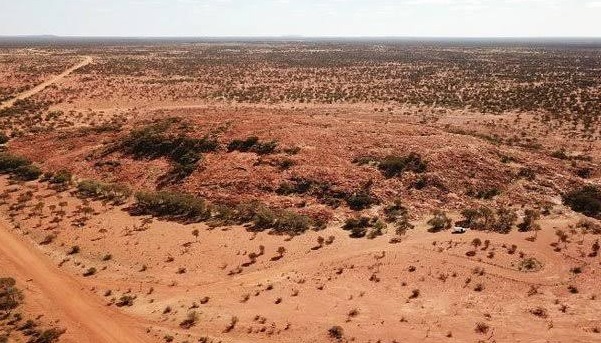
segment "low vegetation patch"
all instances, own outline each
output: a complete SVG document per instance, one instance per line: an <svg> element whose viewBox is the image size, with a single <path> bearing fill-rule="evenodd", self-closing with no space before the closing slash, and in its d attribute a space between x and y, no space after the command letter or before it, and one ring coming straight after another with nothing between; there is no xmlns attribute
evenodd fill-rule
<svg viewBox="0 0 601 343"><path fill-rule="evenodd" d="M77 195L82 198L90 198L109 202L117 205L122 204L131 196L132 192L127 186L119 184L105 183L92 180L82 180L77 186Z"/></svg>
<svg viewBox="0 0 601 343"><path fill-rule="evenodd" d="M70 184L72 180L73 177L71 172L67 170L63 169L55 173L48 173L45 178L47 179L49 183L60 186L66 186Z"/></svg>
<svg viewBox="0 0 601 343"><path fill-rule="evenodd" d="M193 221L201 221L210 218L210 212L206 203L203 199L188 194L176 192L164 191L150 192L139 192L135 194L136 201L135 208L135 213L143 215L151 215L159 217L165 217Z"/></svg>
<svg viewBox="0 0 601 343"><path fill-rule="evenodd" d="M184 133L165 133L178 119L171 118L155 124L147 126L141 129L131 131L121 142L108 149L105 153L110 153L118 151L138 159L147 159L168 158L174 165L173 170L166 176L166 181L173 181L180 180L188 176L196 169L198 164L202 157L202 153L216 151L219 145L215 138L207 136L200 138L195 138L189 137Z"/></svg>
<svg viewBox="0 0 601 343"><path fill-rule="evenodd" d="M249 223L253 225L249 229L254 232L269 230L275 234L299 235L313 227L317 228L324 225L306 215L287 210L277 209L272 209L259 202L252 202L240 204L235 206L219 205L211 205L204 200L189 194L164 191L157 192L138 192L135 196L136 202L132 209L135 214L148 215L190 222L209 221L209 226L239 225Z"/></svg>
<svg viewBox="0 0 601 343"><path fill-rule="evenodd" d="M20 331L23 336L27 338L27 342L32 343L47 343L58 342L61 336L65 333L65 329L54 328L44 329L40 328L41 324L37 320L28 319L24 318L23 312L18 312L25 299L22 292L17 288L15 279L8 277L0 278L0 342L19 342L24 341L13 335L15 333ZM13 328L14 330L8 327L19 324ZM10 318L10 321L4 321Z"/></svg>
<svg viewBox="0 0 601 343"><path fill-rule="evenodd" d="M525 258L519 262L518 269L523 272L535 272L541 270L543 266L541 262L534 258Z"/></svg>
<svg viewBox="0 0 601 343"><path fill-rule="evenodd" d="M570 192L564 195L563 198L564 203L576 212L578 212L590 217L601 219L601 190L598 186L588 185L584 187Z"/></svg>
<svg viewBox="0 0 601 343"><path fill-rule="evenodd" d="M39 178L42 173L40 168L32 164L30 160L24 157L15 155L8 153L4 152L0 154L0 174L10 174L14 178L19 180L28 181L34 180Z"/></svg>
<svg viewBox="0 0 601 343"><path fill-rule="evenodd" d="M16 283L15 279L11 278L0 278L0 311L7 311L12 310L16 308L21 304L24 299L22 292L16 288Z"/></svg>
<svg viewBox="0 0 601 343"><path fill-rule="evenodd" d="M436 210L433 214L433 217L426 223L431 226L428 230L429 232L434 233L442 231L451 229L452 225L452 219L448 218L446 213L440 210Z"/></svg>
<svg viewBox="0 0 601 343"><path fill-rule="evenodd" d="M310 217L286 210L273 210L263 207L257 210L252 220L253 224L254 224L253 229L259 231L269 229L276 234L287 234L292 236L301 234L310 229L312 225L312 221Z"/></svg>
<svg viewBox="0 0 601 343"><path fill-rule="evenodd" d="M386 223L381 220L377 217L366 217L362 216L357 218L348 218L342 228L347 231L350 231L350 237L355 238L361 238L366 236L370 239L373 239L379 236L383 235L387 227Z"/></svg>
<svg viewBox="0 0 601 343"><path fill-rule="evenodd" d="M486 206L482 206L477 208L472 208L466 209L461 212L464 218L463 220L457 223L459 226L468 228L474 230L489 231L506 234L510 232L515 224L517 217L516 212L512 209L504 207L500 207L496 211Z"/></svg>
<svg viewBox="0 0 601 343"><path fill-rule="evenodd" d="M422 173L426 171L427 166L420 155L413 152L406 156L388 156L382 159L379 164L378 168L382 173L385 176L389 178L397 176L407 171L411 171L417 173Z"/></svg>
<svg viewBox="0 0 601 343"><path fill-rule="evenodd" d="M254 136L250 136L245 139L236 139L232 141L228 144L228 151L251 152L261 155L265 155L273 153L276 151L278 145L277 141L261 141L258 137Z"/></svg>
<svg viewBox="0 0 601 343"><path fill-rule="evenodd" d="M427 163L423 160L422 155L412 152L405 156L390 155L383 158L378 158L370 156L360 157L354 159L353 162L360 165L364 165L367 164L376 166L385 177L390 178L401 175L403 173L409 171L416 173L421 173L425 172L427 168Z"/></svg>
<svg viewBox="0 0 601 343"><path fill-rule="evenodd" d="M380 202L371 192L368 185L356 191L349 191L338 189L333 185L327 182L315 180L300 177L296 177L288 181L282 183L275 192L280 195L290 195L294 194L301 195L309 195L315 197L320 203L325 204L333 208L337 208L345 202L352 210L359 211L369 208Z"/></svg>
<svg viewBox="0 0 601 343"><path fill-rule="evenodd" d="M399 236L405 235L407 231L413 229L414 225L410 223L409 218L408 211L406 207L402 205L401 199L396 199L393 203L389 205L384 208L385 221L388 223L392 223L395 227L395 234Z"/></svg>

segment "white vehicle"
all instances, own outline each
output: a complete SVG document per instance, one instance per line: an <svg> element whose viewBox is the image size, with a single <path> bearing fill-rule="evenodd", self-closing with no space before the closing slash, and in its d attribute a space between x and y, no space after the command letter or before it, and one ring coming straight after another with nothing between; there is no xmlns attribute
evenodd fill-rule
<svg viewBox="0 0 601 343"><path fill-rule="evenodd" d="M461 227L457 226L455 226L452 231L452 233L457 234L463 234L467 232L468 230L468 228Z"/></svg>

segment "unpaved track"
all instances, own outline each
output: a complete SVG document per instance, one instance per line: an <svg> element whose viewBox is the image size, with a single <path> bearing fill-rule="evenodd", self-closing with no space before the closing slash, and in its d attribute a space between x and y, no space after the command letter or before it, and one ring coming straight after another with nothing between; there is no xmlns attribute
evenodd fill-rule
<svg viewBox="0 0 601 343"><path fill-rule="evenodd" d="M43 90L47 87L53 84L58 82L62 79L70 74L74 71L91 63L93 59L89 56L85 56L83 60L79 63L67 69L60 74L53 77L38 85L31 89L19 94L15 97L4 102L0 104L0 110L10 107L18 100L23 100L36 94Z"/></svg>
<svg viewBox="0 0 601 343"><path fill-rule="evenodd" d="M81 330L82 342L97 342L141 343L151 341L141 333L143 329L124 314L101 303L95 296L82 290L82 286L72 277L64 273L52 264L50 260L29 243L25 242L9 230L5 221L0 218L0 253L24 279L30 280L56 308L47 311L59 311L65 315L71 323L78 323L78 328L67 328L67 330Z"/></svg>

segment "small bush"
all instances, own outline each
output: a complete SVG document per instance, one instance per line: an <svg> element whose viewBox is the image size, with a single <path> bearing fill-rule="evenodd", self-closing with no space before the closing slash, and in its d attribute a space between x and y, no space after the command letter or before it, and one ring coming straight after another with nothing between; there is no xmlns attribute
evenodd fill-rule
<svg viewBox="0 0 601 343"><path fill-rule="evenodd" d="M417 173L422 173L426 171L427 165L422 159L421 155L415 153L411 153L408 155L403 157L395 156L388 156L379 161L378 168L382 173L385 177L390 178L397 176L401 174L406 171L411 171Z"/></svg>
<svg viewBox="0 0 601 343"><path fill-rule="evenodd" d="M485 334L489 331L490 327L486 323L480 322L476 324L475 332L481 334Z"/></svg>
<svg viewBox="0 0 601 343"><path fill-rule="evenodd" d="M96 274L97 270L95 267L90 267L90 268L86 270L83 274L84 277L88 277L93 275Z"/></svg>
<svg viewBox="0 0 601 343"><path fill-rule="evenodd" d="M590 217L601 218L601 190L599 187L590 185L570 192L564 195L563 199L565 204L569 206L573 211L578 212Z"/></svg>
<svg viewBox="0 0 601 343"><path fill-rule="evenodd" d="M168 158L174 165L173 170L166 175L165 180L170 181L180 180L190 175L197 167L197 165L202 158L201 153L216 151L220 144L213 138L206 136L200 139L188 137L184 134L166 134L165 132L178 118L168 118L168 119L132 132L124 138L122 142L111 147L107 152L118 151L139 159L154 159L162 157Z"/></svg>
<svg viewBox="0 0 601 343"><path fill-rule="evenodd" d="M341 340L342 339L344 335L344 331L342 327L338 326L332 326L329 330L328 328L328 333L330 337L337 340Z"/></svg>
<svg viewBox="0 0 601 343"><path fill-rule="evenodd" d="M253 152L262 155L274 153L278 145L276 141L261 142L258 137L254 136L250 136L244 140L237 139L232 141L228 145L228 151L230 152L234 151L247 152Z"/></svg>
<svg viewBox="0 0 601 343"><path fill-rule="evenodd" d="M78 254L80 251L80 247L76 245L77 246L72 246L68 253L66 254L71 255Z"/></svg>
<svg viewBox="0 0 601 343"><path fill-rule="evenodd" d="M83 198L93 198L99 200L106 200L114 204L123 204L131 195L131 191L126 185L104 183L92 180L83 180L77 186L77 195Z"/></svg>
<svg viewBox="0 0 601 343"><path fill-rule="evenodd" d="M137 202L135 206L137 211L141 214L145 214L160 217L184 218L184 219L200 221L210 218L210 213L204 200L188 194L164 191L156 192L138 192L135 196Z"/></svg>
<svg viewBox="0 0 601 343"><path fill-rule="evenodd" d="M540 219L541 213L537 210L531 209L527 209L526 211L525 209L525 214L522 224L521 222L518 226L520 232L526 232L534 230L536 231L540 228L536 222L536 221Z"/></svg>
<svg viewBox="0 0 601 343"><path fill-rule="evenodd" d="M67 185L71 183L72 177L72 173L67 170L64 170L64 169L57 172L50 177L49 182L52 184L63 185Z"/></svg>
<svg viewBox="0 0 601 343"><path fill-rule="evenodd" d="M307 216L295 213L295 212L284 210L272 210L264 206L259 206L254 214L252 218L254 229L259 231L267 229L271 229L274 234L287 234L293 236L298 235L308 230L312 224L312 220Z"/></svg>
<svg viewBox="0 0 601 343"><path fill-rule="evenodd" d="M342 228L347 231L351 231L351 237L358 238L365 236L367 229L372 226L372 218L366 217L361 217L357 218L350 218L346 219L345 223Z"/></svg>
<svg viewBox="0 0 601 343"><path fill-rule="evenodd" d="M420 291L419 289L414 289L409 297L409 299L415 299L419 297L421 292Z"/></svg>
<svg viewBox="0 0 601 343"><path fill-rule="evenodd" d="M67 330L62 329L52 328L50 329L42 331L39 336L31 339L27 342L32 343L49 343L58 342L60 338L66 331Z"/></svg>
<svg viewBox="0 0 601 343"><path fill-rule="evenodd" d="M34 165L30 164L31 165L24 165L19 167L15 169L13 173L16 179L17 179L24 181L32 181L37 179L43 174L42 170L38 167Z"/></svg>
<svg viewBox="0 0 601 343"><path fill-rule="evenodd" d="M540 270L542 267L542 263L536 259L534 258L525 258L519 262L518 268L520 271L527 272L534 272Z"/></svg>
<svg viewBox="0 0 601 343"><path fill-rule="evenodd" d="M535 179L536 177L536 172L532 169L528 167L524 167L520 169L518 173L518 177L521 178L531 181Z"/></svg>
<svg viewBox="0 0 601 343"><path fill-rule="evenodd" d="M185 320L180 323L180 327L184 329L189 329L195 325L198 320L198 316L196 312L194 311L193 311L189 313L188 314Z"/></svg>
<svg viewBox="0 0 601 343"><path fill-rule="evenodd" d="M457 223L460 226L469 228L474 230L491 231L506 234L510 232L514 225L517 219L517 214L513 209L502 207L495 212L487 206L482 206L478 208L472 208L464 209L461 213L465 219Z"/></svg>
<svg viewBox="0 0 601 343"><path fill-rule="evenodd" d="M350 231L350 237L355 238L361 238L366 236L366 234L369 239L373 239L383 234L386 228L386 224L378 218L376 217L371 218L362 216L357 218L348 218L342 228L347 231Z"/></svg>
<svg viewBox="0 0 601 343"><path fill-rule="evenodd" d="M31 161L24 157L13 155L9 153L0 153L0 173L4 174L14 172L17 168L26 166L31 165Z"/></svg>
<svg viewBox="0 0 601 343"><path fill-rule="evenodd" d="M447 217L446 213L440 210L434 211L433 217L426 223L431 226L428 231L434 233L439 232L443 230L449 230L452 225L451 219Z"/></svg>
<svg viewBox="0 0 601 343"><path fill-rule="evenodd" d="M472 195L476 198L485 200L489 200L495 197L501 193L500 189L494 188L485 188L487 189L478 190Z"/></svg>
<svg viewBox="0 0 601 343"><path fill-rule="evenodd" d="M358 211L366 209L371 207L372 205L377 203L377 200L370 195L368 191L365 190L358 192L352 194L345 199L349 207L353 210Z"/></svg>
<svg viewBox="0 0 601 343"><path fill-rule="evenodd" d="M118 307L133 306L136 297L132 295L122 295L119 299L119 300L115 305Z"/></svg>
<svg viewBox="0 0 601 343"><path fill-rule="evenodd" d="M17 308L21 304L24 299L24 297L20 290L15 287L16 281L12 278L0 278L0 311L4 311L11 310Z"/></svg>
<svg viewBox="0 0 601 343"><path fill-rule="evenodd" d="M259 142L259 138L255 136L249 136L244 140L236 139L229 143L227 150L231 152L231 151L235 151L246 152L250 151L255 144Z"/></svg>

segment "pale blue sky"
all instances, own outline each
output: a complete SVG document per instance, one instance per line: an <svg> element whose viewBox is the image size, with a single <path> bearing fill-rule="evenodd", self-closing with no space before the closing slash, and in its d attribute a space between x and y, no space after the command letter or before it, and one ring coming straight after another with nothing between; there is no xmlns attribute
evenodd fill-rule
<svg viewBox="0 0 601 343"><path fill-rule="evenodd" d="M410 36L471 37L502 36L506 37L577 36L601 37L601 0L0 0L0 35L31 35L38 34L104 36L268 36L291 35L318 36Z"/></svg>

